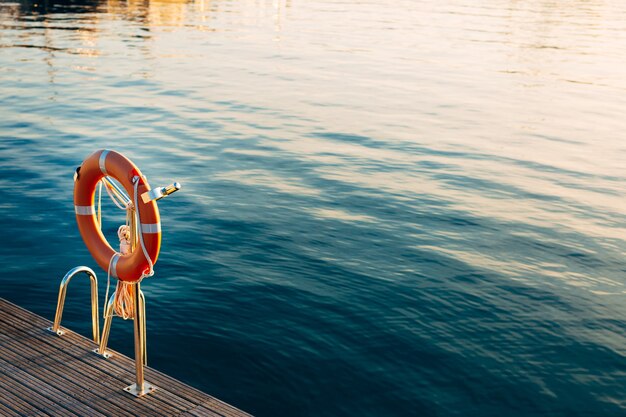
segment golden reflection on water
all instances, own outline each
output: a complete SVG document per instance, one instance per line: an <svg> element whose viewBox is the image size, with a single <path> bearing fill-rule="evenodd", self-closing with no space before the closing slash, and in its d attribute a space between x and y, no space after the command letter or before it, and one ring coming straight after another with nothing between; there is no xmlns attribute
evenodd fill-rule
<svg viewBox="0 0 626 417"><path fill-rule="evenodd" d="M117 0L107 0L105 4L107 13L124 16L129 19L135 19L139 18L145 24L150 27L169 26L179 27L184 25L189 18L189 4L198 4L189 1L173 0L144 1L140 0L121 1ZM205 10L202 4L197 10L201 12Z"/></svg>
<svg viewBox="0 0 626 417"><path fill-rule="evenodd" d="M626 226L617 219L626 216L623 187L626 147L623 137L626 82L623 77L626 37L620 18L618 1L524 2L503 0L492 2L447 1L359 3L328 1L250 1L200 0L123 1L108 0L76 17L74 30L62 32L54 14L41 17L40 29L29 30L30 20L14 20L21 28L14 43L44 49L51 82L65 66L90 77L102 73L149 80L169 95L150 99L167 109L170 118L184 120L210 119L227 132L258 139L259 150L233 146L223 151L223 156L269 158L278 153L312 165L319 179L346 184L370 193L384 193L399 201L439 200L468 215L578 233L605 240L602 244L613 248L626 237ZM218 179L299 196L328 197L306 178L285 175L268 168L234 169L216 174ZM365 223L376 220L370 215L353 210L314 208L308 212L318 218ZM504 268L497 259L486 259L469 250L447 248L451 255L485 267ZM183 123L175 128L181 133L215 142L210 129ZM144 107L145 92L120 98L124 105ZM20 14L18 6L7 6L2 13ZM317 133L350 133L346 137Z"/></svg>
<svg viewBox="0 0 626 417"><path fill-rule="evenodd" d="M106 0L105 5L106 12L134 20L138 19L150 27L175 27L188 26L201 31L211 31L216 30L206 26L216 15L225 14L232 14L234 17L233 21L239 24L245 24L270 18L273 22L274 31L280 32L283 20L292 4L291 0L257 1L242 1L238 2L207 0L131 0L127 1L115 0Z"/></svg>

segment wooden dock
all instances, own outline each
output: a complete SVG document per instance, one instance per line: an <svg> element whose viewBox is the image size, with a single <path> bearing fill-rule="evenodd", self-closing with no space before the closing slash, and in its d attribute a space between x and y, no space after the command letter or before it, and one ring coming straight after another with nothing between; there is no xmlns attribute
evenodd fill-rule
<svg viewBox="0 0 626 417"><path fill-rule="evenodd" d="M238 417L250 415L151 368L145 368L145 379L159 388L156 392L143 397L137 398L123 391L124 387L135 382L134 360L116 352L107 360L91 352L96 347L93 341L70 331L60 337L45 330L52 325L50 321L0 298L0 416L7 416L162 416L187 416Z"/></svg>

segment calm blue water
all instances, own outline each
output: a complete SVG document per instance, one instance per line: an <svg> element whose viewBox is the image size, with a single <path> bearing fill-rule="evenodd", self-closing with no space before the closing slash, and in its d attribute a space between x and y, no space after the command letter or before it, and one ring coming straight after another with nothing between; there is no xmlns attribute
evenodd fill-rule
<svg viewBox="0 0 626 417"><path fill-rule="evenodd" d="M148 344L150 365L258 416L626 416L626 80L626 8L620 0L567 1L451 0L345 2L340 0L210 1L1 1L0 21L0 296L52 319L59 280L75 264L96 267L78 235L73 213L72 174L84 158L97 148L117 149L135 161L154 185L180 180L185 189L160 204L165 238L155 277L143 283L148 305ZM70 292L63 325L90 335L88 285L77 280ZM113 325L110 346L132 356L132 324L118 319ZM111 237L125 216L107 202L105 229ZM98 270L103 298L106 274Z"/></svg>

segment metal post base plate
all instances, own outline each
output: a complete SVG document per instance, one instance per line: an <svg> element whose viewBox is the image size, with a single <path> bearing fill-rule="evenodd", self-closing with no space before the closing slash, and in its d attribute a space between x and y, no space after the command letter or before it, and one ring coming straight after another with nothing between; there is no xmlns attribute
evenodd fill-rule
<svg viewBox="0 0 626 417"><path fill-rule="evenodd" d="M147 382L144 382L143 386L143 390L139 390L137 384L133 384L123 389L127 392L137 397L139 397L152 393L158 388Z"/></svg>
<svg viewBox="0 0 626 417"><path fill-rule="evenodd" d="M100 356L106 359L108 359L113 356L112 355L109 351L105 351L102 355L99 351L99 348L95 348L97 349L93 349L92 352L99 356Z"/></svg>
<svg viewBox="0 0 626 417"><path fill-rule="evenodd" d="M49 327L45 330L48 330L50 332L58 335L61 336L66 333L65 332L65 331L60 328L56 331L54 331L52 327Z"/></svg>

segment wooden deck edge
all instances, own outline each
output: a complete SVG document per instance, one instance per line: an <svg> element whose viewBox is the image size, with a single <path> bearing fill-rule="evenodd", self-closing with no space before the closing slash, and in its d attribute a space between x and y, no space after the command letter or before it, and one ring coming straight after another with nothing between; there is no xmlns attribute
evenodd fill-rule
<svg viewBox="0 0 626 417"><path fill-rule="evenodd" d="M161 381L169 380L176 383L178 390L162 387L172 393L169 397L176 396L182 401L190 406L178 414L188 416L198 415L202 416L247 417L251 415L194 387L167 375L162 372L150 367L145 367L145 370L155 376ZM35 318L39 323L33 324L32 328L35 329L41 327L38 325L45 323L45 327L53 326L51 321L10 301L0 297L0 304L4 303L10 308L22 313L24 317L19 318L22 319ZM80 339L81 344L94 344L92 340L64 327L63 329L67 332L63 337L64 341L60 345L62 351L76 351L71 347L63 346ZM117 359L127 365L134 362L134 360L118 352L111 350ZM134 372L134 367L131 369L125 369L125 371ZM177 391L181 391L183 387L182 398ZM104 378L107 374L101 371ZM24 333L28 333L28 329L24 329ZM8 320L4 318L4 324ZM1 310L6 311L4 307ZM36 339L36 336L30 336ZM193 402L190 405L188 401Z"/></svg>

